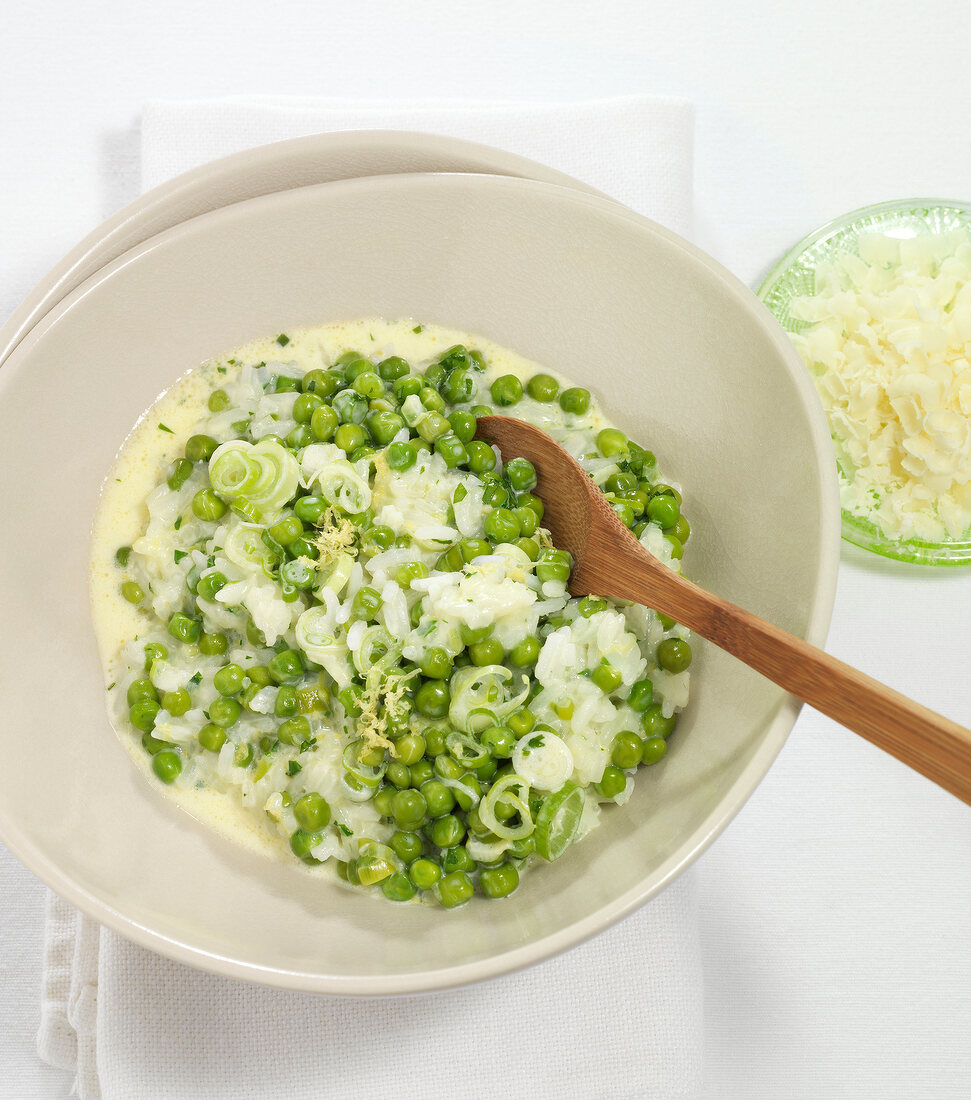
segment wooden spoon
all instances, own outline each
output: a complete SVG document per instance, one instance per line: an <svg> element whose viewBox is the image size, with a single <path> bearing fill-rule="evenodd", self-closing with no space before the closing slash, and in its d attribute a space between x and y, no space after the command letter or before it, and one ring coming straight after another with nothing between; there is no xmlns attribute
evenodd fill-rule
<svg viewBox="0 0 971 1100"><path fill-rule="evenodd" d="M971 731L909 699L802 640L695 585L653 557L619 519L585 470L545 432L522 420L498 416L479 417L476 436L497 445L505 461L522 456L535 465L538 481L537 492L545 504L544 522L556 546L569 551L575 560L569 586L572 595L591 595L642 603L682 624L739 659L798 698L867 739L971 805Z"/></svg>

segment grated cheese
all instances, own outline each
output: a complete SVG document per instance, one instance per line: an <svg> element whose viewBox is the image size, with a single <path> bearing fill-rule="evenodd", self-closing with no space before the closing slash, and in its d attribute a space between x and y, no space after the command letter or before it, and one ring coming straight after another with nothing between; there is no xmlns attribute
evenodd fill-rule
<svg viewBox="0 0 971 1100"><path fill-rule="evenodd" d="M791 337L813 375L825 410L839 461L842 505L847 511L870 520L891 538L916 538L931 541L964 536L971 526L971 233L959 230L902 238L866 233L858 238L859 254L842 250L815 268L815 294L793 299L789 314L808 326Z"/></svg>

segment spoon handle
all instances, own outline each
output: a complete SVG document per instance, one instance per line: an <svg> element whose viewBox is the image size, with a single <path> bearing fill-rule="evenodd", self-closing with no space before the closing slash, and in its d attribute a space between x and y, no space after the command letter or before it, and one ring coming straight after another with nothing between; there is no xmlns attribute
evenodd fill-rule
<svg viewBox="0 0 971 1100"><path fill-rule="evenodd" d="M641 602L676 620L739 659L798 698L865 738L967 803L971 805L971 731L921 705L797 637L704 590L667 568L638 546L615 547L610 591L597 594Z"/></svg>

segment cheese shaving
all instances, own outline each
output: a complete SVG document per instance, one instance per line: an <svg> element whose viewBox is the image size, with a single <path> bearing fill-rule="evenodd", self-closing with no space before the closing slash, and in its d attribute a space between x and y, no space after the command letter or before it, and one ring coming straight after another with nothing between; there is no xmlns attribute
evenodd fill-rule
<svg viewBox="0 0 971 1100"><path fill-rule="evenodd" d="M791 338L812 373L826 412L839 463L842 503L845 510L870 520L890 538L934 540L963 537L971 526L971 235L966 230L904 238L865 233L858 238L858 254L841 250L815 268L815 294L792 300L789 314L806 327Z"/></svg>

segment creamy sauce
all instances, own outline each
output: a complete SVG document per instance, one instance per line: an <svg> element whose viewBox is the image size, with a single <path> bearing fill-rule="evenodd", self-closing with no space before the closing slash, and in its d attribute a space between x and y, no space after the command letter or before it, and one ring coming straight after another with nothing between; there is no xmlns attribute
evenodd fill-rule
<svg viewBox="0 0 971 1100"><path fill-rule="evenodd" d="M397 354L419 368L458 342L481 350L486 359L485 386L502 374L517 374L524 382L539 371L552 375L565 387L573 384L548 367L529 360L486 339L440 326L417 326L414 320L393 322L369 319L288 332L289 342L282 347L275 336L252 342L183 376L148 409L125 440L105 481L92 535L90 585L94 623L106 684L121 684L128 670L121 653L123 645L152 628L154 617L125 601L120 592L120 573L113 557L118 547L131 544L145 528L148 516L144 499L164 478L167 465L184 454L185 442L209 415L207 400L213 389L230 382L240 363L294 363L303 371L328 368L342 353L353 349L374 360ZM185 810L221 834L277 860L288 849L278 833L264 827L259 815L242 805L238 797L205 788L168 788L166 792ZM109 715L121 741L142 773L157 787L149 758L127 724L122 725L109 702ZM593 407L585 422L594 433L607 423ZM530 419L544 427L542 409ZM312 874L323 870L292 862Z"/></svg>

